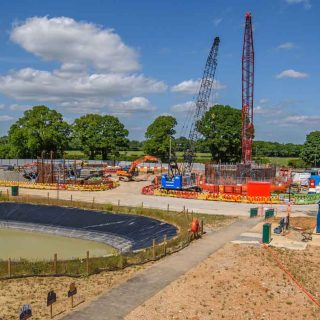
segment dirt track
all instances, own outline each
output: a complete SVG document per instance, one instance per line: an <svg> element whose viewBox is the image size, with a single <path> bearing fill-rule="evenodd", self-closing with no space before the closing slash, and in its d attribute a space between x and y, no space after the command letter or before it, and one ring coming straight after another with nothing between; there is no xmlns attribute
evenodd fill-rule
<svg viewBox="0 0 320 320"><path fill-rule="evenodd" d="M124 182L117 188L111 190L94 192L78 191L59 191L59 199L71 199L71 194L74 201L80 200L92 202L93 197L95 202L102 203L108 203L117 204L120 199L121 205L136 206L141 206L143 202L143 207L166 209L168 204L169 204L171 210L181 211L184 206L190 211L201 213L238 216L248 216L250 208L258 206L255 204L250 204L227 202L222 202L177 198L153 196L147 196L140 193L143 186L150 184L151 183L147 181L140 182ZM317 211L317 205L300 205L298 206L293 206L292 211L293 216L304 216L307 214L315 215ZM49 193L50 198L57 198L57 190L44 190L20 189L20 193L47 197L48 193ZM284 214L286 207L285 205L275 205L272 207L277 208L279 215ZM0 188L4 193L9 188Z"/></svg>
<svg viewBox="0 0 320 320"><path fill-rule="evenodd" d="M266 250L259 247L242 246L229 243L200 264L176 280L129 314L124 320L168 320L175 319L183 320L242 319L262 319L319 319L318 307L309 300L277 265ZM319 249L312 248L307 251L297 253L291 251L284 253L283 260L288 267L309 290L318 296L319 281L316 273L319 256ZM302 275L298 273L301 268L303 269ZM308 264L304 264L307 259Z"/></svg>

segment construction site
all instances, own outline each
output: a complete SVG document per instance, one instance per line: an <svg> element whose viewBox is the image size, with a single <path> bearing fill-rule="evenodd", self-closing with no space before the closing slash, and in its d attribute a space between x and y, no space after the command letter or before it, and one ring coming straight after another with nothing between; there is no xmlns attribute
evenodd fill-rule
<svg viewBox="0 0 320 320"><path fill-rule="evenodd" d="M253 203L277 204L290 202L297 204L317 203L320 199L320 177L318 168L301 171L273 165L260 165L253 162L252 155L252 146L255 128L253 120L254 98L254 41L251 16L249 12L245 18L242 59L242 158L240 163L233 164L213 163L198 164L194 163L195 155L195 143L200 138L200 134L197 130L196 123L202 118L209 107L209 101L212 94L218 62L218 57L220 42L219 36L215 38L209 53L204 69L199 91L195 99L193 113L186 125L189 129L188 138L188 144L183 153L184 162L178 163L173 153L167 164L150 155L146 155L131 162L113 161L108 162L56 159L54 153L47 154L43 152L37 160L10 160L1 160L1 168L0 185L5 186L18 186L22 188L75 190L84 191L97 191L106 190L117 187L120 181L150 181L151 183L141 189L142 194L198 199Z"/></svg>
<svg viewBox="0 0 320 320"><path fill-rule="evenodd" d="M177 161L176 152L170 148L169 162L165 163L155 156L145 154L132 161L72 160L56 157L54 152L43 152L37 159L0 159L0 230L3 234L0 258L0 319L16 319L18 309L20 319L92 319L96 320L175 319L205 320L214 319L319 319L320 297L317 268L320 258L320 168L298 169L254 162L252 148L255 135L254 110L255 58L252 13L246 12L244 18L242 50L241 108L241 160L237 163L224 163L218 162L196 163L195 143L202 137L196 126L209 109L219 63L220 38L215 36L209 51L189 122L185 125L188 129L188 144L183 151L183 161Z"/></svg>

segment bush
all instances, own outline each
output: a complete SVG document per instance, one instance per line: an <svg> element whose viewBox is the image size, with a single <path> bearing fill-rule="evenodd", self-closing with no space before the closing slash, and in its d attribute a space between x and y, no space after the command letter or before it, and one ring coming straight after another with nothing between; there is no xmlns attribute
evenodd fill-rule
<svg viewBox="0 0 320 320"><path fill-rule="evenodd" d="M288 166L295 168L305 168L307 165L305 161L301 159L290 159L288 162Z"/></svg>

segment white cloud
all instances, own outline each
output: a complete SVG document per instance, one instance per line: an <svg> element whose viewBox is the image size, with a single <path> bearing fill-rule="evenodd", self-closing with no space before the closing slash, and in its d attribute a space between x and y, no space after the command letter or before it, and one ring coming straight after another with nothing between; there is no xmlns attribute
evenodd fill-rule
<svg viewBox="0 0 320 320"><path fill-rule="evenodd" d="M256 108L255 106L253 111L254 115L260 115L264 117L273 117L276 115L282 114L282 110L280 107L268 106L267 106L263 104L261 105L257 105Z"/></svg>
<svg viewBox="0 0 320 320"><path fill-rule="evenodd" d="M276 48L281 49L293 49L295 47L294 43L290 42L286 42L281 44Z"/></svg>
<svg viewBox="0 0 320 320"><path fill-rule="evenodd" d="M18 70L11 70L8 74L0 76L0 92L17 100L37 102L45 104L55 104L55 107L60 107L76 113L101 112L117 100L130 99L124 102L134 99L132 103L138 103L136 98L146 94L166 92L167 86L164 82L156 80L134 72L140 68L136 52L124 44L119 36L112 29L105 29L90 23L78 22L70 18L63 17L50 19L46 17L35 17L26 20L23 24L14 26L11 35L11 39L28 51L46 60L53 60L62 63L56 70L39 70L31 68L25 68ZM140 106L131 104L131 109L139 112L143 108L147 108L140 99ZM11 110L26 110L24 106L14 105ZM128 105L124 104L123 109Z"/></svg>
<svg viewBox="0 0 320 320"><path fill-rule="evenodd" d="M306 9L310 9L311 7L311 5L310 0L287 0L285 1L289 4L302 4L304 5Z"/></svg>
<svg viewBox="0 0 320 320"><path fill-rule="evenodd" d="M196 80L190 79L191 80L186 80L178 84L171 87L171 91L174 92L182 93L187 94L197 94L198 90L199 90L201 81L200 79ZM213 88L213 89L218 90L220 90L225 88L227 87L219 82L221 81L215 80L214 79Z"/></svg>
<svg viewBox="0 0 320 320"><path fill-rule="evenodd" d="M0 122L4 122L13 120L14 118L14 117L7 115L1 115L0 118Z"/></svg>
<svg viewBox="0 0 320 320"><path fill-rule="evenodd" d="M259 105L255 107L254 108L253 110L254 114L264 114L266 113L266 109Z"/></svg>
<svg viewBox="0 0 320 320"><path fill-rule="evenodd" d="M123 43L120 37L111 29L104 29L91 23L82 22L78 22L71 18L65 17L57 17L53 18L43 17L33 17L28 19L22 24L14 26L10 36L11 40L23 47L26 50L46 60L50 60L59 61L66 64L92 64L95 68L112 72L125 72L138 70L140 67L137 58L137 53Z"/></svg>
<svg viewBox="0 0 320 320"><path fill-rule="evenodd" d="M213 20L214 25L217 26L223 21L223 18L217 18Z"/></svg>
<svg viewBox="0 0 320 320"><path fill-rule="evenodd" d="M149 112L154 111L157 109L150 102L149 100L144 97L133 97L132 99L125 101L113 102L112 105L112 110L113 108L116 113L130 113L145 112Z"/></svg>
<svg viewBox="0 0 320 320"><path fill-rule="evenodd" d="M171 109L174 112L188 112L194 110L195 110L195 105L194 101L187 101L187 102L174 105Z"/></svg>
<svg viewBox="0 0 320 320"><path fill-rule="evenodd" d="M166 91L166 86L163 82L147 78L142 75L134 75L111 73L98 73L78 75L71 75L68 77L61 77L59 70L54 72L37 70L29 68L25 68L17 71L12 71L8 74L0 77L0 90L7 95L19 100L50 101L56 102L63 101L67 98L81 98L85 97L89 98L98 96L103 97L138 95L146 93L154 93Z"/></svg>
<svg viewBox="0 0 320 320"><path fill-rule="evenodd" d="M320 122L320 116L316 116L300 115L290 115L288 116L282 120L283 124L290 125L318 125Z"/></svg>
<svg viewBox="0 0 320 320"><path fill-rule="evenodd" d="M25 111L31 108L31 106L23 105L15 104L13 104L9 106L9 109L13 111Z"/></svg>
<svg viewBox="0 0 320 320"><path fill-rule="evenodd" d="M294 79L304 78L308 77L308 74L301 72L296 71L292 69L288 69L283 71L275 77L279 78L277 79L284 78L296 78Z"/></svg>

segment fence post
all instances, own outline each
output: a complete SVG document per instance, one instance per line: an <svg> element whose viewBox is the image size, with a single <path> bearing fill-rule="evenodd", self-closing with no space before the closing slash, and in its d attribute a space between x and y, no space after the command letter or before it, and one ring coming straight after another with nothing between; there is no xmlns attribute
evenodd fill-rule
<svg viewBox="0 0 320 320"><path fill-rule="evenodd" d="M183 207L183 211L185 214L185 204Z"/></svg>
<svg viewBox="0 0 320 320"><path fill-rule="evenodd" d="M71 204L71 206L73 202L73 198L72 193L70 197Z"/></svg>
<svg viewBox="0 0 320 320"><path fill-rule="evenodd" d="M7 191L7 198L9 202L9 189L5 190Z"/></svg>
<svg viewBox="0 0 320 320"><path fill-rule="evenodd" d="M11 278L11 258L9 258L8 261L8 277Z"/></svg>
<svg viewBox="0 0 320 320"><path fill-rule="evenodd" d="M141 204L142 210L144 206L143 200L142 202L142 206Z"/></svg>
<svg viewBox="0 0 320 320"><path fill-rule="evenodd" d="M92 209L94 206L95 198L93 196L92 203Z"/></svg>
<svg viewBox="0 0 320 320"><path fill-rule="evenodd" d="M166 256L167 246L167 236L165 233L164 238L164 256Z"/></svg>
<svg viewBox="0 0 320 320"><path fill-rule="evenodd" d="M49 205L49 192L47 192L47 199Z"/></svg>
<svg viewBox="0 0 320 320"><path fill-rule="evenodd" d="M122 270L124 267L124 258L121 252L120 255L119 268Z"/></svg>
<svg viewBox="0 0 320 320"><path fill-rule="evenodd" d="M156 243L155 239L153 239L153 243L152 248L153 252L152 250L153 257L153 260L155 260L156 256L156 249L155 251L156 247Z"/></svg>
<svg viewBox="0 0 320 320"><path fill-rule="evenodd" d="M169 214L169 202L167 205L167 211Z"/></svg>
<svg viewBox="0 0 320 320"><path fill-rule="evenodd" d="M54 256L54 274L57 274L57 253L55 253Z"/></svg>
<svg viewBox="0 0 320 320"><path fill-rule="evenodd" d="M86 255L87 253L86 260L86 272L89 277L89 251L87 251Z"/></svg>

